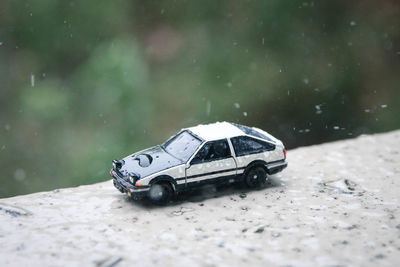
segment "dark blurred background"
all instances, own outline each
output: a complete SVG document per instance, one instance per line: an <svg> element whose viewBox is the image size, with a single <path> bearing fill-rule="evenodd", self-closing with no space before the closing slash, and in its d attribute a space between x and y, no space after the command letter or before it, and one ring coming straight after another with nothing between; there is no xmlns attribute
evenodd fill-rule
<svg viewBox="0 0 400 267"><path fill-rule="evenodd" d="M343 1L217 1L213 0L191 1L111 1L1 0L0 8L0 197L109 180L111 159L119 159L138 150L160 143L182 128L198 124L225 120L262 128L279 138L290 148L352 137L362 134L381 132L400 128L400 4L398 0L374 1L351 0Z"/></svg>

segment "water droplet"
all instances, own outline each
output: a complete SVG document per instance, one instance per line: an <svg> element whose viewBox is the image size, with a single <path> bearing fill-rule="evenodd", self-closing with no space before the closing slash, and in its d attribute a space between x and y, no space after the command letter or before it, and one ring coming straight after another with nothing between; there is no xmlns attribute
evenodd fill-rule
<svg viewBox="0 0 400 267"><path fill-rule="evenodd" d="M243 112L243 114L246 118L247 116L247 112Z"/></svg>
<svg viewBox="0 0 400 267"><path fill-rule="evenodd" d="M238 103L234 103L234 107L238 109L240 108L240 104Z"/></svg>
<svg viewBox="0 0 400 267"><path fill-rule="evenodd" d="M309 84L309 79L308 78L304 78L303 82L306 84Z"/></svg>
<svg viewBox="0 0 400 267"><path fill-rule="evenodd" d="M18 181L22 181L26 178L26 174L24 170L22 169L16 169L14 173L14 179Z"/></svg>
<svg viewBox="0 0 400 267"><path fill-rule="evenodd" d="M387 104L383 104L382 103L381 108L387 108L389 106Z"/></svg>
<svg viewBox="0 0 400 267"><path fill-rule="evenodd" d="M211 101L207 100L206 105L206 115L209 116L211 111Z"/></svg>
<svg viewBox="0 0 400 267"><path fill-rule="evenodd" d="M31 87L34 87L35 85L35 78L34 74L31 74L30 79Z"/></svg>
<svg viewBox="0 0 400 267"><path fill-rule="evenodd" d="M354 21L351 21L350 24L350 26L354 27L355 26L358 24Z"/></svg>
<svg viewBox="0 0 400 267"><path fill-rule="evenodd" d="M228 82L227 85L228 87L232 87L232 83L230 82Z"/></svg>

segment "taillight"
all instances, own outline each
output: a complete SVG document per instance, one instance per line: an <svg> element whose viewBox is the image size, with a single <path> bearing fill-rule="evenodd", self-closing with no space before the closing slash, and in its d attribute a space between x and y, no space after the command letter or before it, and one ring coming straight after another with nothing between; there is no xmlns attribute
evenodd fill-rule
<svg viewBox="0 0 400 267"><path fill-rule="evenodd" d="M283 150L284 157L286 160L286 153L287 153L286 149Z"/></svg>

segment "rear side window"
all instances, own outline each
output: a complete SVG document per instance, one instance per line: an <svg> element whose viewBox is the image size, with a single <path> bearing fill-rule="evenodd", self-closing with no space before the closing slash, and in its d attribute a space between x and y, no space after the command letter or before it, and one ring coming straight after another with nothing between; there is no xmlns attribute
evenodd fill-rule
<svg viewBox="0 0 400 267"><path fill-rule="evenodd" d="M275 149L275 145L255 139L250 137L244 136L239 136L241 137L237 137L231 138L231 139L235 152L237 156L241 156L249 154L260 153L266 151L274 150Z"/></svg>
<svg viewBox="0 0 400 267"><path fill-rule="evenodd" d="M217 141L214 141L206 143L199 151L193 159L191 163L192 164L196 164L211 161L218 160L230 157L231 155L229 146L227 140L221 140Z"/></svg>
<svg viewBox="0 0 400 267"><path fill-rule="evenodd" d="M252 128L238 124L234 123L231 123L235 126L245 133L245 134L260 138L265 139L269 141L274 141L267 136L263 134Z"/></svg>

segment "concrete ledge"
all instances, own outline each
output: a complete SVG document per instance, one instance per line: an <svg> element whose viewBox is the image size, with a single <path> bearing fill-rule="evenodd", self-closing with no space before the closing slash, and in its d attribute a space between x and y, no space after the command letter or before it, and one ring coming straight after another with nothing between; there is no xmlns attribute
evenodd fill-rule
<svg viewBox="0 0 400 267"><path fill-rule="evenodd" d="M109 181L92 185L63 189L4 199L0 199L0 266L7 266L169 266L267 266L271 265L316 266L399 266L400 259L400 130L388 133L361 137L354 139L295 149L288 152L289 167L279 174L272 176L269 186L261 190L247 191L241 188L231 187L203 197L201 193L181 197L177 202L165 207L155 207L144 202L134 202L118 192Z"/></svg>

